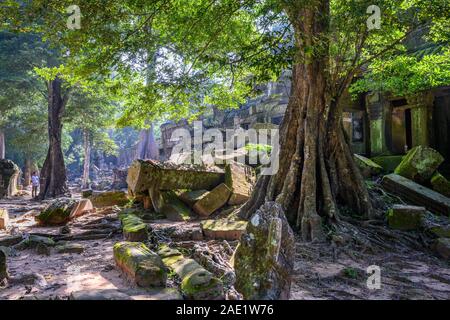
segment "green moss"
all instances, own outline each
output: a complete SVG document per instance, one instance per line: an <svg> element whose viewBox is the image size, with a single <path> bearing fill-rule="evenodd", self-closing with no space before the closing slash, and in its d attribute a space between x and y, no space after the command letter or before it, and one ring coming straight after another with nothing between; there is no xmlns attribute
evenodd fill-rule
<svg viewBox="0 0 450 320"><path fill-rule="evenodd" d="M400 164L404 156L398 155L392 155L390 156L380 156L371 158L371 160L383 168L384 173L390 173L394 172L395 168Z"/></svg>
<svg viewBox="0 0 450 320"><path fill-rule="evenodd" d="M129 214L127 215L123 215L120 217L123 228L123 233L126 240L131 241L145 241L148 237L148 229L146 224L140 218L133 214Z"/></svg>
<svg viewBox="0 0 450 320"><path fill-rule="evenodd" d="M435 171L444 160L444 158L436 151L431 148L423 146L418 146L411 149L403 159L399 166L395 169L395 173L404 177L415 181L421 183L428 181L431 177Z"/></svg>
<svg viewBox="0 0 450 320"><path fill-rule="evenodd" d="M159 256L146 247L143 243L133 242L119 242L114 245L113 249L115 262L127 273L133 276L136 283L140 286L144 287L165 285L167 277L167 271Z"/></svg>
<svg viewBox="0 0 450 320"><path fill-rule="evenodd" d="M432 227L430 230L433 234L439 237L450 238L450 225L446 225L448 226L440 226Z"/></svg>
<svg viewBox="0 0 450 320"><path fill-rule="evenodd" d="M226 231L241 230L245 230L248 222L246 221L231 221L227 219L219 219L217 220L211 219L207 220L201 221L201 225L202 229L205 229L213 231Z"/></svg>
<svg viewBox="0 0 450 320"><path fill-rule="evenodd" d="M414 230L419 228L421 224L422 215L418 212L411 212L397 211L394 209L388 209L387 216L389 227L400 230Z"/></svg>
<svg viewBox="0 0 450 320"><path fill-rule="evenodd" d="M120 191L108 191L106 192L96 193L90 196L89 198L91 201L94 207L103 207L116 205L120 206L124 206L128 204L129 200L124 192Z"/></svg>
<svg viewBox="0 0 450 320"><path fill-rule="evenodd" d="M200 300L204 299L220 297L223 296L223 285L221 280L217 278L211 276L211 274L205 270L197 270L187 276L182 280L181 287L181 291L190 299Z"/></svg>
<svg viewBox="0 0 450 320"><path fill-rule="evenodd" d="M434 190L446 196L446 197L450 197L450 182L442 175L438 172L436 172L431 179L431 183L433 190Z"/></svg>
<svg viewBox="0 0 450 320"><path fill-rule="evenodd" d="M39 215L35 218L38 223L45 225L60 225L66 223L70 220L70 214L72 210L77 202L76 200L69 198L59 198L50 203Z"/></svg>

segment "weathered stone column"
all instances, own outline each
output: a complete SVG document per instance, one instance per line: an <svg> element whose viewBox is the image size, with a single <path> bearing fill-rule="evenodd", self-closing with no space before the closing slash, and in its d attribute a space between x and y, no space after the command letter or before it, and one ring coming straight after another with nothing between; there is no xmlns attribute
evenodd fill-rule
<svg viewBox="0 0 450 320"><path fill-rule="evenodd" d="M380 93L377 92L373 93L369 93L366 97L366 107L369 119L370 133L370 151L372 156L384 153L388 150L386 143L385 127L386 125L386 114L389 110L389 109L383 98Z"/></svg>
<svg viewBox="0 0 450 320"><path fill-rule="evenodd" d="M412 146L414 147L420 145L429 146L430 140L430 133L432 117L432 109L434 98L431 93L421 93L416 95L408 96L407 99L408 104L411 108L412 132Z"/></svg>

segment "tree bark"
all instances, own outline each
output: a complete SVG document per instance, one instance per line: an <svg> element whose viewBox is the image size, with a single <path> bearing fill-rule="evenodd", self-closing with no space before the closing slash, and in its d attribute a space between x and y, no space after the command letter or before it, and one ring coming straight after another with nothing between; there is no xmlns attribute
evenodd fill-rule
<svg viewBox="0 0 450 320"><path fill-rule="evenodd" d="M48 82L48 128L49 144L48 151L41 173L41 179L40 192L38 196L39 199L52 198L69 195L69 190L67 186L66 168L65 167L64 158L61 145L62 127L62 118L68 98L67 94L63 97L62 90L62 80L57 77L53 80Z"/></svg>
<svg viewBox="0 0 450 320"><path fill-rule="evenodd" d="M91 147L89 137L89 133L87 130L83 130L84 151L84 163L83 167L82 186L84 188L88 188L90 180L89 176L90 170L90 163Z"/></svg>
<svg viewBox="0 0 450 320"><path fill-rule="evenodd" d="M275 201L283 207L289 221L294 228L299 230L304 240L308 241L324 239L323 223L333 224L339 221L339 205L347 207L365 217L372 216L372 205L361 174L353 161L353 155L344 138L341 116L342 112L338 106L338 97L331 97L328 71L328 44L325 36L329 26L329 0L319 0L308 4L304 4L293 2L286 11L295 31L295 37L298 53L293 68L292 91L280 133L281 140L279 157L280 163L278 172L271 176L263 176L258 180L251 198L241 210L241 216L248 219L264 202ZM313 54L308 53L311 47L315 48Z"/></svg>
<svg viewBox="0 0 450 320"><path fill-rule="evenodd" d="M29 157L26 157L25 160L24 177L24 181L23 185L24 187L28 187L31 183L32 162Z"/></svg>
<svg viewBox="0 0 450 320"><path fill-rule="evenodd" d="M0 130L0 159L5 159L5 135L3 130L1 128Z"/></svg>
<svg viewBox="0 0 450 320"><path fill-rule="evenodd" d="M137 148L136 159L148 159L159 160L159 152L154 135L154 126L152 122L149 129L145 129L141 130L139 138L139 142Z"/></svg>

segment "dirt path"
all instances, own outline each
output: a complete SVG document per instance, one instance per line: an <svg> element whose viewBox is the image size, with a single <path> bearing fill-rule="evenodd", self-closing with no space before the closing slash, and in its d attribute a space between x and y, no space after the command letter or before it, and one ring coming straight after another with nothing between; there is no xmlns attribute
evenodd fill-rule
<svg viewBox="0 0 450 320"><path fill-rule="evenodd" d="M294 280L291 291L291 299L410 299L450 299L450 269L448 264L429 253L416 251L400 252L382 252L375 254L364 254L356 252L339 250L329 246L307 244L298 242ZM380 278L381 282L380 289L369 289L367 285L368 274L366 269L372 265L380 266Z"/></svg>

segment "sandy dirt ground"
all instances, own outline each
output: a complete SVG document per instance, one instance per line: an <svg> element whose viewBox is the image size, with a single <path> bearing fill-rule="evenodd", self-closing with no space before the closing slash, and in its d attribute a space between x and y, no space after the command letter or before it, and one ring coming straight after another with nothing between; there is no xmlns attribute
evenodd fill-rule
<svg viewBox="0 0 450 320"><path fill-rule="evenodd" d="M402 252L382 252L374 254L367 254L341 249L331 245L304 243L298 241L291 295L291 299L450 299L450 269L448 264L434 256L431 252L412 251ZM106 239L74 241L86 247L83 253L68 253L60 254L52 251L50 255L40 255L33 249L11 251L7 261L10 277L23 280L0 290L0 299L67 299L71 292L83 290L100 290L110 289L124 292L138 299L176 299L181 297L174 288L148 291L136 288L116 269L112 254L114 243L122 239L120 233ZM34 217L46 204L32 201L28 195L0 201L0 207L8 209L13 233L59 233L59 227L44 228L36 226ZM380 267L380 289L369 289L367 285L367 266L376 265ZM155 230L171 227L178 230L185 228L198 232L194 224L176 223L160 220L149 224ZM81 220L98 219L94 214L77 219ZM0 231L1 237L5 231Z"/></svg>

